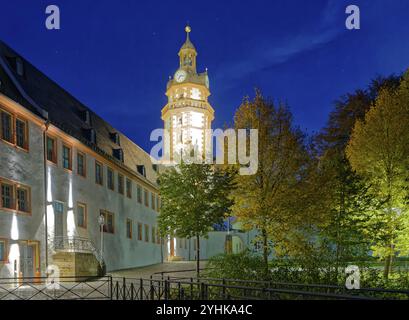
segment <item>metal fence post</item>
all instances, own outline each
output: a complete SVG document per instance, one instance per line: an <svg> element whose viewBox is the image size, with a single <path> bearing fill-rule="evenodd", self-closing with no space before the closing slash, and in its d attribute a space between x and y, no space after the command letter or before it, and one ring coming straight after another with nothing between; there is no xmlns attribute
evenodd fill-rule
<svg viewBox="0 0 409 320"><path fill-rule="evenodd" d="M123 300L126 300L126 279L124 276L123 281Z"/></svg>
<svg viewBox="0 0 409 320"><path fill-rule="evenodd" d="M181 300L181 284L182 283L178 282L178 299Z"/></svg>
<svg viewBox="0 0 409 320"><path fill-rule="evenodd" d="M131 283L130 290L131 291L130 296L130 300L133 301L134 299L134 285L135 284Z"/></svg>
<svg viewBox="0 0 409 320"><path fill-rule="evenodd" d="M110 299L113 300L113 280L111 275L109 278L109 282L110 290L109 288Z"/></svg>
<svg viewBox="0 0 409 320"><path fill-rule="evenodd" d="M143 280L141 277L140 282L140 300L143 300L144 296L143 298L143 284L144 286L143 281Z"/></svg>
<svg viewBox="0 0 409 320"><path fill-rule="evenodd" d="M150 299L153 300L154 300L154 288L152 278L150 281Z"/></svg>
<svg viewBox="0 0 409 320"><path fill-rule="evenodd" d="M169 298L169 294L168 289L169 291L168 284L168 280L165 280L164 285L165 296L165 300L168 300Z"/></svg>

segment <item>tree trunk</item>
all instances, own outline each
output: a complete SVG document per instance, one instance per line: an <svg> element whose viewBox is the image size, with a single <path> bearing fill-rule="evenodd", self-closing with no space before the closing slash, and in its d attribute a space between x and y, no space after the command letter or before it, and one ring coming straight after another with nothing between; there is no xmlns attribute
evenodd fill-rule
<svg viewBox="0 0 409 320"><path fill-rule="evenodd" d="M394 247L395 246L391 245L391 253L386 257L384 269L384 278L387 279L389 278L389 275L392 269L393 257L393 253Z"/></svg>
<svg viewBox="0 0 409 320"><path fill-rule="evenodd" d="M265 229L262 229L263 245L263 258L264 262L265 272L266 277L268 277L269 273L268 258L268 240L267 233Z"/></svg>
<svg viewBox="0 0 409 320"><path fill-rule="evenodd" d="M200 276L200 237L198 234L196 237L197 244L196 245L196 268L197 278L201 277Z"/></svg>

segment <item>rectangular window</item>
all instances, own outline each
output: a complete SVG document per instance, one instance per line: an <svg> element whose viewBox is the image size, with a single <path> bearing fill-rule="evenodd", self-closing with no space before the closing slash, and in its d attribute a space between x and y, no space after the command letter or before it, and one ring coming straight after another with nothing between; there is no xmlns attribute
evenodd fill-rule
<svg viewBox="0 0 409 320"><path fill-rule="evenodd" d="M72 169L71 149L71 148L65 145L63 145L62 150L62 158L63 168L70 170Z"/></svg>
<svg viewBox="0 0 409 320"><path fill-rule="evenodd" d="M162 243L161 242L160 232L158 228L157 227L157 231L156 242L158 244Z"/></svg>
<svg viewBox="0 0 409 320"><path fill-rule="evenodd" d="M118 192L123 195L124 193L124 177L123 175L118 173Z"/></svg>
<svg viewBox="0 0 409 320"><path fill-rule="evenodd" d="M7 257L6 248L7 247L6 242L5 240L1 240L0 238L0 262L4 262L3 263L7 261Z"/></svg>
<svg viewBox="0 0 409 320"><path fill-rule="evenodd" d="M14 209L14 198L13 185L8 184L6 183L2 183L1 186L1 205L3 208Z"/></svg>
<svg viewBox="0 0 409 320"><path fill-rule="evenodd" d="M145 223L145 242L149 242L149 225L146 225Z"/></svg>
<svg viewBox="0 0 409 320"><path fill-rule="evenodd" d="M16 145L19 147L27 150L28 148L28 136L27 127L28 129L27 121L22 120L20 119L16 119Z"/></svg>
<svg viewBox="0 0 409 320"><path fill-rule="evenodd" d="M110 168L108 166L107 171L107 186L110 190L114 190L114 171Z"/></svg>
<svg viewBox="0 0 409 320"><path fill-rule="evenodd" d="M151 232L151 239L152 243L155 243L156 241L156 232L155 227L152 227Z"/></svg>
<svg viewBox="0 0 409 320"><path fill-rule="evenodd" d="M146 207L149 207L149 197L148 190L144 189L144 203Z"/></svg>
<svg viewBox="0 0 409 320"><path fill-rule="evenodd" d="M78 152L77 153L77 174L83 177L86 177L86 164L85 160L86 158L85 154Z"/></svg>
<svg viewBox="0 0 409 320"><path fill-rule="evenodd" d="M13 143L13 136L12 119L12 115L3 111L1 113L1 138L6 141L12 143Z"/></svg>
<svg viewBox="0 0 409 320"><path fill-rule="evenodd" d="M103 231L106 233L110 233L113 234L114 232L114 214L110 212L102 210L101 211L101 215L103 215L105 219L105 223L103 227Z"/></svg>
<svg viewBox="0 0 409 320"><path fill-rule="evenodd" d="M183 247L183 239L179 239L179 248L182 249Z"/></svg>
<svg viewBox="0 0 409 320"><path fill-rule="evenodd" d="M96 184L103 185L103 177L102 164L96 161L95 164L95 180Z"/></svg>
<svg viewBox="0 0 409 320"><path fill-rule="evenodd" d="M127 178L126 181L126 193L128 198L132 198L132 182L131 180Z"/></svg>
<svg viewBox="0 0 409 320"><path fill-rule="evenodd" d="M142 241L143 237L142 234L142 224L140 223L138 223L138 240L141 241Z"/></svg>
<svg viewBox="0 0 409 320"><path fill-rule="evenodd" d="M128 239L132 239L132 221L131 219L127 219L126 224L126 235Z"/></svg>
<svg viewBox="0 0 409 320"><path fill-rule="evenodd" d="M156 204L155 198L155 194L153 193L151 193L151 207L153 210L157 210L156 209L155 203Z"/></svg>
<svg viewBox="0 0 409 320"><path fill-rule="evenodd" d="M85 204L79 203L78 202L77 209L77 223L78 227L85 228L87 228L87 209Z"/></svg>
<svg viewBox="0 0 409 320"><path fill-rule="evenodd" d="M52 162L56 164L57 162L56 144L56 140L54 138L48 137L47 138L47 160Z"/></svg>
<svg viewBox="0 0 409 320"><path fill-rule="evenodd" d="M25 212L29 212L30 210L30 194L29 189L21 187L17 187L17 210L20 211Z"/></svg>
<svg viewBox="0 0 409 320"><path fill-rule="evenodd" d="M139 185L137 185L137 199L138 203L142 204L142 187Z"/></svg>

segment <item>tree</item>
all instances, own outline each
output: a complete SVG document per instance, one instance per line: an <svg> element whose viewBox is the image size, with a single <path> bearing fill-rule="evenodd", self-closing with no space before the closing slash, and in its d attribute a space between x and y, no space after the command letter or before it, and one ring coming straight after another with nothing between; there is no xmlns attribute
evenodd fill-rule
<svg viewBox="0 0 409 320"><path fill-rule="evenodd" d="M162 173L159 177L159 181L162 204L161 211L158 219L160 232L164 235L175 236L185 238L195 238L197 242L196 250L197 270L197 274L199 277L200 245L200 237L206 237L212 226L222 222L224 217L230 214L233 200L228 196L234 187L232 172L227 171L223 171L208 164L192 163L182 163L179 165L171 168Z"/></svg>
<svg viewBox="0 0 409 320"><path fill-rule="evenodd" d="M258 129L258 170L256 174L247 176L243 175L236 178L237 186L235 193L235 199L234 214L249 228L255 228L260 231L260 235L263 245L263 258L266 275L268 271L268 257L273 246L276 255L289 249L289 244L297 244L303 232L297 232L300 226L311 222L297 205L303 200L308 200L298 191L300 185L303 181L308 167L308 153L304 145L304 134L292 125L292 116L287 107L283 104L276 105L272 102L262 97L261 92L257 91L253 102L246 98L236 112L234 119L235 129Z"/></svg>
<svg viewBox="0 0 409 320"><path fill-rule="evenodd" d="M371 192L380 204L380 208L373 208L367 212L366 228L374 243L373 248L374 254L385 260L384 277L388 277L392 266L393 258L397 253L406 254L408 247L408 222L407 197L409 158L409 70L405 75L398 89L386 87L382 88L374 104L366 114L364 120L358 120L355 125L349 142L346 151L347 156L353 169L369 183Z"/></svg>
<svg viewBox="0 0 409 320"><path fill-rule="evenodd" d="M364 180L353 171L347 158L345 152L354 125L357 120L363 120L366 113L370 108L382 88L395 88L399 86L400 78L393 76L385 78L379 77L372 81L367 90L357 90L353 93L345 95L335 102L335 109L330 115L326 127L315 137L316 149L316 156L318 160L317 174L321 197L318 199L322 210L326 210L328 223L320 232L320 238L327 239L332 245L334 252L335 279L337 279L340 265L357 258L366 257L369 251L370 239L365 236L364 223L366 218L364 214L368 209L377 205L377 201L368 191L369 187Z"/></svg>

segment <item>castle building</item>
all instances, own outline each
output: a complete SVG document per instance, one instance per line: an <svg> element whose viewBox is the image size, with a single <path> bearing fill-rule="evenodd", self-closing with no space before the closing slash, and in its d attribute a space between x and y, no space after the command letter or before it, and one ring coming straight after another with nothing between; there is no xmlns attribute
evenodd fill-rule
<svg viewBox="0 0 409 320"><path fill-rule="evenodd" d="M152 164L150 155L119 131L45 75L4 43L0 41L0 277L21 277L44 276L52 271L62 276L94 275L100 273L103 265L107 271L157 264L176 256L186 259L194 259L194 239L172 239L172 250L168 250L170 245L158 236L157 218L161 207L157 178L158 167ZM172 134L171 148L177 150L193 144L202 154L208 142L203 131L210 127L215 114L207 99L210 94L207 72L198 74L196 70L196 51L189 38L190 28L186 28L187 38L179 53L181 66L167 85L168 104L162 109L162 119ZM207 239L201 239L201 246L204 260L224 251L225 232L213 231Z"/></svg>

